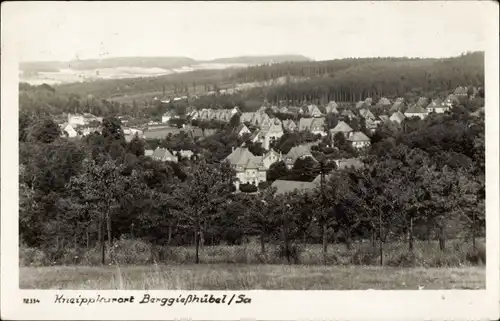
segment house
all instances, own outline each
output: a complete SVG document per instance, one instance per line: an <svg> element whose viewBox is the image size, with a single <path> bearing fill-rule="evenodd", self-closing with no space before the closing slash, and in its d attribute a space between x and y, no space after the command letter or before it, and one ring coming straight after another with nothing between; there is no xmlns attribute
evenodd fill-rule
<svg viewBox="0 0 500 321"><path fill-rule="evenodd" d="M356 104L355 108L357 109L369 107L367 105L364 101L358 101Z"/></svg>
<svg viewBox="0 0 500 321"><path fill-rule="evenodd" d="M181 150L176 153L176 154L182 158L184 158L191 159L194 155L193 151L189 150Z"/></svg>
<svg viewBox="0 0 500 321"><path fill-rule="evenodd" d="M255 113L254 113L251 121L250 122L253 126L260 127L262 123L266 121L270 117L265 113L261 113L257 112Z"/></svg>
<svg viewBox="0 0 500 321"><path fill-rule="evenodd" d="M166 149L158 147L157 147L152 154L151 157L152 158L156 160L163 161L176 162L178 161L177 157L172 154L171 152Z"/></svg>
<svg viewBox="0 0 500 321"><path fill-rule="evenodd" d="M61 125L62 129L63 135L67 135L67 137L74 138L72 137L77 137L78 135L77 131L74 128L72 124L68 123L69 124L64 124L62 127Z"/></svg>
<svg viewBox="0 0 500 321"><path fill-rule="evenodd" d="M261 129L252 135L251 140L253 142L260 142L265 150L269 150L271 144L278 139L284 135L283 128L281 122L277 119L269 119L270 125L266 125L261 127Z"/></svg>
<svg viewBox="0 0 500 321"><path fill-rule="evenodd" d="M263 162L263 157L256 156L251 153L246 147L237 147L239 148L233 149L232 153L225 158L225 161L229 163L236 173L236 180L235 185L238 190L240 184L252 184L256 186L260 183L267 181L266 174L266 169Z"/></svg>
<svg viewBox="0 0 500 321"><path fill-rule="evenodd" d="M323 136L327 135L324 129L325 127L325 118L301 118L299 122L299 131L303 132L304 131L309 131L314 134L319 134Z"/></svg>
<svg viewBox="0 0 500 321"><path fill-rule="evenodd" d="M287 119L282 122L283 130L286 131L292 132L298 129L296 124L293 120Z"/></svg>
<svg viewBox="0 0 500 321"><path fill-rule="evenodd" d="M402 97L398 97L395 101L395 102L399 102L404 103L405 101L406 100Z"/></svg>
<svg viewBox="0 0 500 321"><path fill-rule="evenodd" d="M380 115L379 118L383 123L386 123L390 121L390 120L389 116L385 115Z"/></svg>
<svg viewBox="0 0 500 321"><path fill-rule="evenodd" d="M234 115L238 113L242 113L241 112L238 106L235 106L235 108L234 106L232 110L231 108L231 115Z"/></svg>
<svg viewBox="0 0 500 321"><path fill-rule="evenodd" d="M314 191L314 189L318 187L318 183L308 182L296 181L280 180L276 180L271 184L271 188L276 188L276 195L280 195L296 191L309 193Z"/></svg>
<svg viewBox="0 0 500 321"><path fill-rule="evenodd" d="M346 138L350 135L348 134L354 130L348 125L348 124L343 121L341 121L332 129L330 129L330 133L332 136L333 138L338 132L343 133Z"/></svg>
<svg viewBox="0 0 500 321"><path fill-rule="evenodd" d="M458 97L452 94L450 94L446 99L444 102L445 105L449 107L452 107L454 105L458 105L460 102Z"/></svg>
<svg viewBox="0 0 500 321"><path fill-rule="evenodd" d="M274 113L278 113L279 112L279 108L278 107L273 105L273 106L270 107L271 111Z"/></svg>
<svg viewBox="0 0 500 321"><path fill-rule="evenodd" d="M427 110L423 107L418 105L413 105L404 113L405 117L409 118L412 117L418 117L422 119L424 119L428 114Z"/></svg>
<svg viewBox="0 0 500 321"><path fill-rule="evenodd" d="M365 124L366 128L371 132L369 133L374 133L378 127L381 123L381 121L380 120L376 120L369 118L367 118Z"/></svg>
<svg viewBox="0 0 500 321"><path fill-rule="evenodd" d="M166 123L171 119L176 118L180 118L172 111L167 111L162 115L162 119L161 121L162 123Z"/></svg>
<svg viewBox="0 0 500 321"><path fill-rule="evenodd" d="M267 152L263 154L262 159L264 167L267 171L271 166L271 165L282 160L283 158L281 153L278 153L274 150L272 149Z"/></svg>
<svg viewBox="0 0 500 321"><path fill-rule="evenodd" d="M347 140L351 142L353 147L357 149L365 148L369 146L370 146L370 138L368 137L363 133L358 131L359 132L351 132L348 137Z"/></svg>
<svg viewBox="0 0 500 321"><path fill-rule="evenodd" d="M240 137L246 134L251 134L251 132L244 123L240 123L234 130Z"/></svg>
<svg viewBox="0 0 500 321"><path fill-rule="evenodd" d="M335 160L335 163L337 167L337 170L341 170L350 168L359 169L365 166L362 160L358 158L350 158L348 159L339 159Z"/></svg>
<svg viewBox="0 0 500 321"><path fill-rule="evenodd" d="M154 150L145 150L145 154L143 155L150 157L153 155Z"/></svg>
<svg viewBox="0 0 500 321"><path fill-rule="evenodd" d="M100 133L102 132L102 128L98 127L85 127L81 128L78 128L77 132L82 136L87 136L93 133ZM125 139L127 139L127 136L124 130Z"/></svg>
<svg viewBox="0 0 500 321"><path fill-rule="evenodd" d="M243 123L250 123L252 120L254 116L254 113L252 112L243 112L240 116L240 122Z"/></svg>
<svg viewBox="0 0 500 321"><path fill-rule="evenodd" d="M326 107L325 108L326 113L338 114L338 104L334 101L330 101Z"/></svg>
<svg viewBox="0 0 500 321"><path fill-rule="evenodd" d="M390 106L391 104L390 100L388 98L384 97L383 97L378 101L378 105L383 106L383 107Z"/></svg>
<svg viewBox="0 0 500 321"><path fill-rule="evenodd" d="M426 109L428 113L443 113L451 109L440 100L438 99L435 100L433 100L426 108Z"/></svg>
<svg viewBox="0 0 500 321"><path fill-rule="evenodd" d="M397 111L391 115L390 120L393 122L397 122L395 123L401 124L405 118L406 118L404 114L399 111Z"/></svg>
<svg viewBox="0 0 500 321"><path fill-rule="evenodd" d="M289 113L289 111L287 107L286 106L282 106L284 107L279 108L279 112L282 113Z"/></svg>
<svg viewBox="0 0 500 321"><path fill-rule="evenodd" d="M371 106L373 102L373 99L371 97L367 97L364 101L364 102L367 106Z"/></svg>
<svg viewBox="0 0 500 321"><path fill-rule="evenodd" d="M404 102L402 101L395 101L393 105L391 106L390 111L392 112L396 112L401 110L404 106Z"/></svg>
<svg viewBox="0 0 500 321"><path fill-rule="evenodd" d="M287 167L287 168L291 169L294 165L297 160L298 159L302 159L308 157L309 157L316 161L311 152L309 146L301 145L291 148L290 151L285 155L284 160L284 162Z"/></svg>
<svg viewBox="0 0 500 321"><path fill-rule="evenodd" d="M428 99L427 97L421 97L417 100L416 105L419 106L424 107L424 108L429 104Z"/></svg>
<svg viewBox="0 0 500 321"><path fill-rule="evenodd" d="M349 109L345 109L341 114L341 116L348 117L346 118L352 119L356 117L354 113L350 110Z"/></svg>
<svg viewBox="0 0 500 321"><path fill-rule="evenodd" d="M376 117L373 114L370 110L366 109L360 109L359 112L361 117L365 118L366 119L370 119L375 120Z"/></svg>
<svg viewBox="0 0 500 321"><path fill-rule="evenodd" d="M304 114L310 117L321 117L322 115L321 111L320 110L317 105L309 105L304 108Z"/></svg>
<svg viewBox="0 0 500 321"><path fill-rule="evenodd" d="M303 114L303 109L299 107L291 106L289 106L287 107L288 113L296 115Z"/></svg>
<svg viewBox="0 0 500 321"><path fill-rule="evenodd" d="M458 87L454 90L454 95L459 96L467 96L468 94L468 89L465 85L464 87L460 86Z"/></svg>
<svg viewBox="0 0 500 321"><path fill-rule="evenodd" d="M74 114L76 115L68 114L68 119L67 121L69 125L74 126L82 125L86 125L86 121L84 116L82 115Z"/></svg>

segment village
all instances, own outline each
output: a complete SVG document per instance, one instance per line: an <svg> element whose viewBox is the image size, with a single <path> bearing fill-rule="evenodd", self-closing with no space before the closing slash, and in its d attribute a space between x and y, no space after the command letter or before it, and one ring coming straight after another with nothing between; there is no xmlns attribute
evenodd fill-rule
<svg viewBox="0 0 500 321"><path fill-rule="evenodd" d="M327 105L304 104L300 106L293 106L282 103L280 107L266 102L255 112L243 112L236 106L231 109L197 109L188 106L184 115L175 114L175 110L169 110L163 114L160 121L153 121L137 126L127 126L129 118L125 115L120 116L124 136L127 142L137 138L145 141L158 140L177 135L182 132L198 142L217 133L218 128L222 128L236 118L237 125L231 130L245 141L240 146L231 146L232 152L220 161L227 161L236 172L235 189L240 191L240 185L252 185L256 187L260 184L268 181L267 174L273 164L283 162L288 169L292 169L298 160L308 159L316 163L325 162L334 163L337 169L351 167L358 168L363 166L362 159L371 145L371 137L382 125L401 126L404 120L416 117L422 120L434 113L442 114L447 112L463 98L472 99L477 94L478 88L473 87L471 95L467 86L460 86L445 98L430 99L422 96L415 103L407 103L404 98L397 98L393 101L384 97L375 102L370 98L354 103L337 103L331 100ZM90 114L68 114L66 122L60 124L64 136L71 138L79 138L101 130L102 117L96 117ZM326 147L335 149L335 145L340 133L356 153L356 157L340 158L315 159L312 151L320 142L326 142ZM158 146L154 149L146 149L144 155L160 161L177 163L181 159L190 159L198 157L195 152L188 150L170 150ZM294 146L285 153L275 150L274 145L286 133L309 133L316 137L316 140ZM278 194L298 190L314 189L320 182L320 173L310 182L276 179L271 185L277 189ZM264 151L261 155L254 155L247 146L247 142L260 145ZM363 123L362 129L354 130L350 125L353 121L358 124ZM335 126L328 126L328 117L335 117ZM478 117L480 112L485 111L483 107L470 115ZM183 96L163 102L188 99Z"/></svg>

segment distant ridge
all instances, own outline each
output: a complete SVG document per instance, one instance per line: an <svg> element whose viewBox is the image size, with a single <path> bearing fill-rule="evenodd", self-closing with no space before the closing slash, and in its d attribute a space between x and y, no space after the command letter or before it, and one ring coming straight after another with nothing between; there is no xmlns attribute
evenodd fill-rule
<svg viewBox="0 0 500 321"><path fill-rule="evenodd" d="M25 62L20 62L20 70L24 72L56 72L62 69L89 70L103 68L134 67L145 68L161 68L168 69L186 67L198 64L216 63L221 64L236 64L257 65L271 63L277 63L295 61L303 62L312 60L304 56L298 55L271 55L269 56L248 56L221 58L210 60L197 60L187 57L122 57L98 59L88 59L67 61Z"/></svg>

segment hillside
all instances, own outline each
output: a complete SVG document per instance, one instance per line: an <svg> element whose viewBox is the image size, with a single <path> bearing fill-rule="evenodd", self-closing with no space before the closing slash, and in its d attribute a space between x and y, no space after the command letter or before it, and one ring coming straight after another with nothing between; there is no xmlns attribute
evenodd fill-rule
<svg viewBox="0 0 500 321"><path fill-rule="evenodd" d="M296 103L304 100L313 101L319 100L356 101L369 97L385 96L389 98L410 95L416 96L420 95L429 96L443 95L462 85L484 86L484 53L478 52L457 57L442 59L378 58L356 59L341 59L329 61L283 63L239 69L201 70L155 77L133 78L77 83L55 86L61 92L85 95L90 94L102 98L111 98L124 103L130 103L135 100L141 103L156 96L194 94L199 95L215 89L238 87L239 84L259 83L269 85L264 88L255 88L244 94L250 99L266 97L270 101L291 100ZM298 83L283 83L269 82L269 80L281 79L285 76L305 80Z"/></svg>

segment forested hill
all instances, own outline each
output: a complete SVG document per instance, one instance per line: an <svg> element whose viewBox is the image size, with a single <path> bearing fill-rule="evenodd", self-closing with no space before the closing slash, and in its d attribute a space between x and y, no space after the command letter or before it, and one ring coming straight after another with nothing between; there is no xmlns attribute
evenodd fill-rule
<svg viewBox="0 0 500 321"><path fill-rule="evenodd" d="M271 90L269 99L274 100L273 95L287 96L286 99L292 99L286 92L295 93L299 96L310 96L310 100L326 96L330 99L341 101L354 101L376 96L386 96L391 97L402 96L409 92L429 96L442 95L453 90L457 87L466 85L479 86L484 86L484 52L474 52L457 57L442 59L377 58L357 59L345 59L316 62L297 62L251 67L240 71L233 76L232 80L236 82L247 82L268 80L284 76L305 77L311 80L305 84L294 84L275 89L281 92L276 94ZM335 93L335 97L331 97L330 93Z"/></svg>

